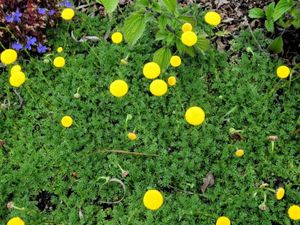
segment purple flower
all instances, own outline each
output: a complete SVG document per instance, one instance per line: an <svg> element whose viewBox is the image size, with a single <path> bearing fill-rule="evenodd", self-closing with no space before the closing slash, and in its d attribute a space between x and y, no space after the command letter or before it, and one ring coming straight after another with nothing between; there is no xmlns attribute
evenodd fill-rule
<svg viewBox="0 0 300 225"><path fill-rule="evenodd" d="M55 10L52 9L48 11L48 15L51 16L55 14Z"/></svg>
<svg viewBox="0 0 300 225"><path fill-rule="evenodd" d="M37 37L27 36L26 35L27 39L27 43L26 41L25 47L27 50L31 50L31 46L36 44L37 39L35 38Z"/></svg>
<svg viewBox="0 0 300 225"><path fill-rule="evenodd" d="M37 49L38 53L45 53L47 51L47 47L43 45L40 43L39 42Z"/></svg>
<svg viewBox="0 0 300 225"><path fill-rule="evenodd" d="M73 7L73 5L70 1L66 0L63 1L59 4L63 7L69 7L69 8Z"/></svg>
<svg viewBox="0 0 300 225"><path fill-rule="evenodd" d="M38 13L42 15L45 15L46 13L46 8L38 8Z"/></svg>
<svg viewBox="0 0 300 225"><path fill-rule="evenodd" d="M12 45L12 48L17 51L20 51L23 47L23 45L22 44L18 42L14 42Z"/></svg>
<svg viewBox="0 0 300 225"><path fill-rule="evenodd" d="M5 16L5 18L6 22L11 23L14 21L14 16L13 15L9 15L9 14Z"/></svg>
<svg viewBox="0 0 300 225"><path fill-rule="evenodd" d="M14 14L14 22L18 22L17 23L21 22L21 18L22 14L18 8Z"/></svg>

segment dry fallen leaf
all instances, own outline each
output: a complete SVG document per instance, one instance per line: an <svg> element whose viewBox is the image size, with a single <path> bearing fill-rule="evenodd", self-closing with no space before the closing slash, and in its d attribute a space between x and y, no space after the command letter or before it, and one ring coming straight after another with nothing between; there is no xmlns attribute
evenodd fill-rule
<svg viewBox="0 0 300 225"><path fill-rule="evenodd" d="M212 173L213 172L208 172L206 176L203 180L203 186L202 184L201 189L201 190L203 194L206 190L208 188L214 185L214 177Z"/></svg>

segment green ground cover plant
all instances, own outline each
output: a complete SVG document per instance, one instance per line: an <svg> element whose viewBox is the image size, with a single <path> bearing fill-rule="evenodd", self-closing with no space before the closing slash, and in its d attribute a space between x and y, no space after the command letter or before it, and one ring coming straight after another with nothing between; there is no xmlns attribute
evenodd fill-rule
<svg viewBox="0 0 300 225"><path fill-rule="evenodd" d="M181 55L182 63L179 67L170 67L160 75L160 79L167 80L171 76L176 77L176 85L168 87L167 93L162 97L153 96L149 90L150 81L143 76L143 66L153 60L154 53L162 46L155 39L156 27L151 24L137 44L132 46L125 43L114 44L110 39L98 38L97 42L87 41L77 42L83 37L102 37L121 30L121 25L133 9L129 8L120 17L91 17L78 12L72 21L64 21L55 29L48 32L50 51L41 58L32 57L19 59L18 63L26 74L26 82L19 88L13 88L8 81L8 69L3 68L0 77L0 140L0 224L6 224L12 217L19 217L28 224L36 225L45 224L189 224L215 224L219 217L224 216L230 218L232 224L270 225L275 224L298 224L288 216L288 209L293 205L299 205L300 199L299 124L299 73L296 65L287 79L276 77L276 69L285 64L278 58L274 58L265 50L269 42L260 30L243 32L232 41L230 51L220 53L212 46L195 56ZM154 211L147 209L142 202L145 192L151 189L159 190L164 199L161 207ZM191 126L185 119L185 113L190 106L199 106L205 111L205 121L199 126ZM119 78L128 84L128 93L120 98L114 97L109 90L111 83ZM203 22L205 14L203 10L196 17L199 26L212 38L213 30ZM62 127L61 120L66 114L74 120L69 128ZM55 57L63 57L65 64L61 61L54 63ZM285 196L279 196L279 187L284 189ZM132 142L128 137L128 133L135 134ZM172 47L172 54L178 54ZM61 46L63 50L56 51Z"/></svg>

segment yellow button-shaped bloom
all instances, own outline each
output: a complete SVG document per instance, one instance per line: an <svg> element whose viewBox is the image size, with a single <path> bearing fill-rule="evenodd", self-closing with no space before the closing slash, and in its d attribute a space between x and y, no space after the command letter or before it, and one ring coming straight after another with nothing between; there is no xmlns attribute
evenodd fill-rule
<svg viewBox="0 0 300 225"><path fill-rule="evenodd" d="M143 203L146 208L151 210L155 210L159 209L162 205L164 201L163 196L158 190L148 190L144 195L143 199Z"/></svg>
<svg viewBox="0 0 300 225"><path fill-rule="evenodd" d="M75 15L75 11L71 8L67 8L63 9L63 10L61 14L61 17L65 20L71 20Z"/></svg>
<svg viewBox="0 0 300 225"><path fill-rule="evenodd" d="M58 47L57 50L58 54L59 53L63 52L63 48L62 47Z"/></svg>
<svg viewBox="0 0 300 225"><path fill-rule="evenodd" d="M223 217L219 217L216 222L216 225L230 225L231 223L230 219L228 217L222 216Z"/></svg>
<svg viewBox="0 0 300 225"><path fill-rule="evenodd" d="M123 41L123 37L122 33L118 32L116 32L112 34L111 39L113 43L118 44L122 42Z"/></svg>
<svg viewBox="0 0 300 225"><path fill-rule="evenodd" d="M127 137L128 135L128 137L131 141L135 141L137 139L137 135L133 132L129 132L131 133L128 133Z"/></svg>
<svg viewBox="0 0 300 225"><path fill-rule="evenodd" d="M172 56L170 60L170 64L174 67L179 67L181 64L181 58L179 56L175 55L176 56Z"/></svg>
<svg viewBox="0 0 300 225"><path fill-rule="evenodd" d="M153 79L157 78L160 74L161 73L161 69L159 65L157 63L153 62L148 62L150 63L146 63L143 68L143 73L145 77L149 79Z"/></svg>
<svg viewBox="0 0 300 225"><path fill-rule="evenodd" d="M195 33L191 31L186 31L188 32L184 32L181 37L181 40L183 44L189 47L190 47L196 44L198 39L196 34Z"/></svg>
<svg viewBox="0 0 300 225"><path fill-rule="evenodd" d="M24 73L20 71L21 72L18 72L12 73L10 77L9 78L9 82L11 86L15 87L19 87L25 82L26 78L25 74Z"/></svg>
<svg viewBox="0 0 300 225"><path fill-rule="evenodd" d="M71 126L72 126L73 122L73 120L71 116L65 116L61 119L61 123L63 127L68 128Z"/></svg>
<svg viewBox="0 0 300 225"><path fill-rule="evenodd" d="M221 18L220 14L216 12L211 11L206 13L204 18L206 23L210 24L208 25L216 26L220 24L221 22Z"/></svg>
<svg viewBox="0 0 300 225"><path fill-rule="evenodd" d="M11 68L10 73L11 74L13 74L17 72L21 72L22 69L20 65L15 65Z"/></svg>
<svg viewBox="0 0 300 225"><path fill-rule="evenodd" d="M193 107L191 107L186 111L185 116L186 121L190 124L195 126L199 125L203 123L205 119L205 113L202 108L195 106Z"/></svg>
<svg viewBox="0 0 300 225"><path fill-rule="evenodd" d="M128 91L128 87L127 83L123 80L114 80L116 81L112 82L109 89L110 89L110 92L113 96L118 97L122 97L126 95Z"/></svg>
<svg viewBox="0 0 300 225"><path fill-rule="evenodd" d="M162 96L166 94L168 89L168 85L167 84L164 80L159 79L155 79L157 80L152 81L150 85L150 92L155 96Z"/></svg>
<svg viewBox="0 0 300 225"><path fill-rule="evenodd" d="M285 189L282 187L281 187L277 189L275 193L276 198L277 200L281 200L285 195Z"/></svg>
<svg viewBox="0 0 300 225"><path fill-rule="evenodd" d="M277 76L282 79L286 78L290 75L290 71L291 72L289 67L285 66L280 66L278 67L276 73L277 71Z"/></svg>
<svg viewBox="0 0 300 225"><path fill-rule="evenodd" d="M0 58L2 63L8 65L14 63L17 59L17 52L15 50L11 49L7 49L5 50L1 53L1 54Z"/></svg>
<svg viewBox="0 0 300 225"><path fill-rule="evenodd" d="M58 68L61 68L65 66L65 58L60 56L58 57L56 57L53 62L54 66Z"/></svg>
<svg viewBox="0 0 300 225"><path fill-rule="evenodd" d="M292 205L288 210L288 214L290 218L290 219L295 220L300 220L300 206L296 205Z"/></svg>
<svg viewBox="0 0 300 225"><path fill-rule="evenodd" d="M168 82L169 86L175 86L176 84L176 77L175 76L171 76L168 78Z"/></svg>
<svg viewBox="0 0 300 225"><path fill-rule="evenodd" d="M190 23L184 23L182 26L182 30L183 32L192 31L193 27Z"/></svg>
<svg viewBox="0 0 300 225"><path fill-rule="evenodd" d="M7 225L25 225L25 222L19 217L14 217L10 219L7 223Z"/></svg>
<svg viewBox="0 0 300 225"><path fill-rule="evenodd" d="M244 156L244 150L242 149L238 149L238 151L237 149L235 153L236 157L240 157Z"/></svg>

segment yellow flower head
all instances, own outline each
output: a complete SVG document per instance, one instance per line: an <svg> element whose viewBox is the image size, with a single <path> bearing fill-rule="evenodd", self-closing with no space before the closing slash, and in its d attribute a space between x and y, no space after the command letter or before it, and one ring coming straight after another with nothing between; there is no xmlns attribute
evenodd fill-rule
<svg viewBox="0 0 300 225"><path fill-rule="evenodd" d="M144 195L143 199L143 203L146 208L151 210L155 210L159 209L162 205L164 201L163 196L158 190L148 190Z"/></svg>
<svg viewBox="0 0 300 225"><path fill-rule="evenodd" d="M295 220L300 220L300 206L296 205L292 205L288 210L288 214L290 218L290 219Z"/></svg>
<svg viewBox="0 0 300 225"><path fill-rule="evenodd" d="M61 17L65 20L71 20L75 15L75 11L71 8L67 8L63 9L63 10L61 14Z"/></svg>
<svg viewBox="0 0 300 225"><path fill-rule="evenodd" d="M57 50L58 54L59 53L63 52L63 48L62 47L58 47Z"/></svg>
<svg viewBox="0 0 300 225"><path fill-rule="evenodd" d="M20 65L15 65L11 68L10 73L11 74L13 74L17 72L21 72L22 69Z"/></svg>
<svg viewBox="0 0 300 225"><path fill-rule="evenodd" d="M11 49L7 49L5 50L1 53L1 54L0 58L2 63L8 65L14 63L17 59L17 52L15 50Z"/></svg>
<svg viewBox="0 0 300 225"><path fill-rule="evenodd" d="M181 37L181 40L183 44L189 47L190 47L196 44L198 39L196 34L195 33L191 31L186 31L188 32L184 32Z"/></svg>
<svg viewBox="0 0 300 225"><path fill-rule="evenodd" d="M176 84L176 77L175 76L171 76L168 78L168 82L169 86L175 86Z"/></svg>
<svg viewBox="0 0 300 225"><path fill-rule="evenodd" d="M148 62L150 63L146 63L143 68L143 73L146 78L150 79L154 79L158 77L160 75L161 71L160 67L157 63L153 62Z"/></svg>
<svg viewBox="0 0 300 225"><path fill-rule="evenodd" d="M26 78L25 74L24 73L20 71L21 72L18 72L12 73L10 77L9 78L9 82L11 86L15 87L19 87L25 82Z"/></svg>
<svg viewBox="0 0 300 225"><path fill-rule="evenodd" d="M54 66L58 68L61 68L65 66L65 58L60 56L58 57L56 57L53 62Z"/></svg>
<svg viewBox="0 0 300 225"><path fill-rule="evenodd" d="M275 195L277 200L281 200L285 195L285 189L282 187L280 187L276 190Z"/></svg>
<svg viewBox="0 0 300 225"><path fill-rule="evenodd" d="M25 222L19 217L14 217L10 219L7 223L7 225L25 225Z"/></svg>
<svg viewBox="0 0 300 225"><path fill-rule="evenodd" d="M291 72L289 67L285 66L280 66L278 67L276 73L277 71L277 76L282 79L286 78L290 75L290 71Z"/></svg>
<svg viewBox="0 0 300 225"><path fill-rule="evenodd" d="M222 216L223 217L219 217L216 222L216 225L230 225L231 223L230 219L228 217Z"/></svg>
<svg viewBox="0 0 300 225"><path fill-rule="evenodd" d="M242 149L238 149L237 151L236 149L235 155L236 157L240 157L244 156L244 150Z"/></svg>
<svg viewBox="0 0 300 225"><path fill-rule="evenodd" d="M214 26L218 26L221 22L221 18L220 14L216 13L218 12L209 11L211 12L207 12L205 15L205 19L204 17L206 23L208 23L210 25Z"/></svg>
<svg viewBox="0 0 300 225"><path fill-rule="evenodd" d="M68 116L64 116L61 120L61 123L63 127L68 128L71 126L72 126L73 122L73 121L72 117Z"/></svg>
<svg viewBox="0 0 300 225"><path fill-rule="evenodd" d="M179 67L181 64L181 58L179 56L175 55L176 56L172 56L170 60L170 64L174 67Z"/></svg>
<svg viewBox="0 0 300 225"><path fill-rule="evenodd" d="M183 32L192 31L193 27L190 23L184 23L182 26L182 30Z"/></svg>
<svg viewBox="0 0 300 225"><path fill-rule="evenodd" d="M205 119L205 113L202 108L195 106L193 107L191 107L186 111L185 116L186 121L190 124L195 126L199 125L203 123Z"/></svg>
<svg viewBox="0 0 300 225"><path fill-rule="evenodd" d="M164 80L159 79L155 79L157 80L152 81L150 85L150 92L155 96L162 96L166 94L168 89L168 85L167 84Z"/></svg>
<svg viewBox="0 0 300 225"><path fill-rule="evenodd" d="M112 82L109 89L110 89L110 92L113 96L118 97L122 97L126 95L128 91L128 87L127 83L123 80L114 80L116 81Z"/></svg>
<svg viewBox="0 0 300 225"><path fill-rule="evenodd" d="M116 32L112 34L111 39L113 43L118 44L122 42L123 41L123 37L122 33L118 32Z"/></svg>
<svg viewBox="0 0 300 225"><path fill-rule="evenodd" d="M131 141L135 141L137 139L137 135L133 132L129 132L131 133L128 133L127 137L128 135L128 137Z"/></svg>

